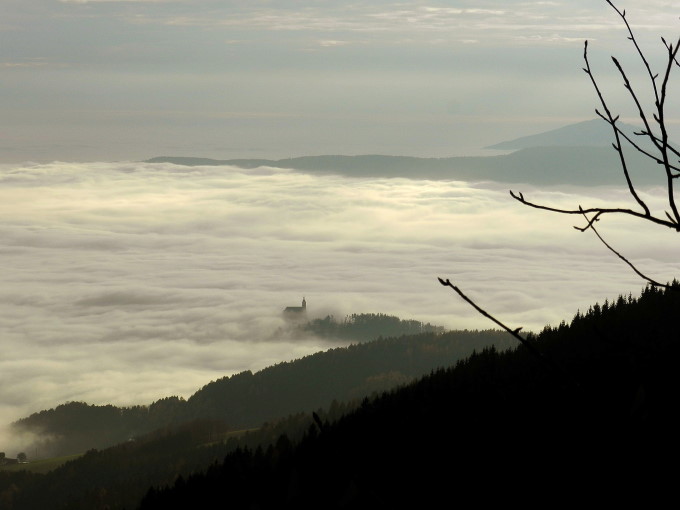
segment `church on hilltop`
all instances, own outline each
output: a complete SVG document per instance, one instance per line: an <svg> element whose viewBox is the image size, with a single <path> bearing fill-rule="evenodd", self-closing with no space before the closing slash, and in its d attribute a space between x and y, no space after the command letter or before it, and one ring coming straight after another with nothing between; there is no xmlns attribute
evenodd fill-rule
<svg viewBox="0 0 680 510"><path fill-rule="evenodd" d="M303 319L306 315L306 300L304 296L302 301L301 306L291 306L287 307L283 310L283 314L285 318L290 319Z"/></svg>

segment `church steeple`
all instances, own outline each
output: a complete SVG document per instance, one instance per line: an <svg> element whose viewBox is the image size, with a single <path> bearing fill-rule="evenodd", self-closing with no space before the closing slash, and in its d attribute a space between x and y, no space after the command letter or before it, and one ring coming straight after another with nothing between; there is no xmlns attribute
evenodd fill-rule
<svg viewBox="0 0 680 510"><path fill-rule="evenodd" d="M301 306L294 306L286 307L283 311L284 316L288 319L295 320L300 320L305 318L306 314L306 300L304 296L302 301Z"/></svg>

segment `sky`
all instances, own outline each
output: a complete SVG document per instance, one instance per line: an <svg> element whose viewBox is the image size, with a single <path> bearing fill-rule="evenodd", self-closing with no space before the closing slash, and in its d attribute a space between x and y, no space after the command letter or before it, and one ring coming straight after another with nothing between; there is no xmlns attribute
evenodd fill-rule
<svg viewBox="0 0 680 510"><path fill-rule="evenodd" d="M434 157L483 153L486 145L592 118L596 97L582 69L583 39L591 40L592 63L615 104L626 101L608 58L614 52L640 77L619 19L603 1L335 2L326 1L100 0L1 0L0 7L0 257L0 416L7 422L67 401L141 405L172 394L187 397L211 380L245 370L257 370L337 345L318 339L287 335L280 311L306 298L311 317L367 312L392 314L457 329L493 326L436 280L447 277L510 326L534 330L566 320L595 302L642 290L643 283L591 236L573 230L573 219L538 212L516 204L501 183L352 178L308 175L275 168L188 167L140 162L161 155L231 158L275 158L319 154L383 154ZM602 233L655 278L665 281L679 274L672 235L635 222L610 219ZM659 34L676 37L680 2L649 1L629 6L629 14L644 48L660 49ZM537 189L527 184L518 189L534 199L556 205L631 204L622 188ZM664 190L644 189L652 203ZM13 451L0 432L0 451Z"/></svg>
<svg viewBox="0 0 680 510"><path fill-rule="evenodd" d="M628 53L630 49L621 21L603 0L537 1L498 0L349 2L310 0L5 0L0 3L0 162L138 160L163 155L233 158L254 157L277 158L315 154L386 154L436 157L473 154L487 145L594 117L595 97L582 68L582 41L590 39L593 63L604 85L611 81L613 97L621 87L608 56ZM675 39L680 1L650 0L643 2L621 1L644 46L661 51L660 35Z"/></svg>

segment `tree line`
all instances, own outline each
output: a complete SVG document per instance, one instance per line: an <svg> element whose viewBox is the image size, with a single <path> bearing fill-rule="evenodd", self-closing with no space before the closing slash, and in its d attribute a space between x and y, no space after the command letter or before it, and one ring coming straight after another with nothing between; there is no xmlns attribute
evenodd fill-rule
<svg viewBox="0 0 680 510"><path fill-rule="evenodd" d="M205 385L187 399L172 395L147 405L120 407L110 405L97 406L81 402L71 402L33 414L14 423L12 428L21 432L30 432L47 439L35 445L45 457L78 453L94 448L102 448L126 441L157 429L199 419L221 420L233 428L256 427L267 421L292 414L322 407L334 400L343 401L361 397L406 383L441 366L447 366L468 355L475 349L494 344L500 349L509 348L513 341L496 331L457 331L442 333L431 332L394 338L381 338L374 341L336 348L287 362L278 363L255 373L248 371L224 377Z"/></svg>
<svg viewBox="0 0 680 510"><path fill-rule="evenodd" d="M341 320L337 320L332 314L320 319L314 319L300 326L299 331L308 332L321 337L357 341L369 341L381 337L397 337L403 335L413 335L423 333L443 333L446 328L415 320L404 320L395 316L379 313L354 313L346 316Z"/></svg>

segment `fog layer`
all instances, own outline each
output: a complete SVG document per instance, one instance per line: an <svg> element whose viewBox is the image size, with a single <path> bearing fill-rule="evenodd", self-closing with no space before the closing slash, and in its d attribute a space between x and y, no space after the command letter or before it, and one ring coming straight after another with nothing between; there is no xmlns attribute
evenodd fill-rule
<svg viewBox="0 0 680 510"><path fill-rule="evenodd" d="M247 369L256 370L277 362L297 358L334 345L317 339L293 338L275 334L284 324L280 311L306 298L310 317L357 312L381 312L458 329L493 326L437 281L438 275L456 282L485 308L512 326L536 329L570 319L577 309L642 288L642 282L591 235L571 228L580 220L529 209L511 199L506 188L493 183L438 182L403 179L365 179L306 175L278 169L245 170L227 167L185 167L127 162L82 164L8 165L0 167L0 262L2 269L0 291L0 413L6 421L74 399L92 403L143 404L167 395L188 396L210 380ZM639 222L607 220L601 228L604 235L659 280L677 275L677 257L670 234ZM627 204L624 192L608 188L536 191L527 186L518 186L529 198L559 205Z"/></svg>

